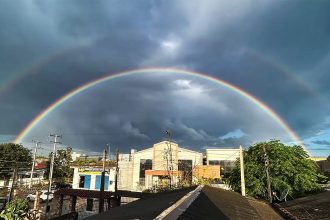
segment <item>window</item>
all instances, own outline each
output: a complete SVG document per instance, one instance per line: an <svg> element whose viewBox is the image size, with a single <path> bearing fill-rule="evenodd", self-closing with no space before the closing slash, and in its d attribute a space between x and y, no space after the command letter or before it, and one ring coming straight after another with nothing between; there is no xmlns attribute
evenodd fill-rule
<svg viewBox="0 0 330 220"><path fill-rule="evenodd" d="M140 160L140 164L139 181L140 185L144 185L145 181L145 171L148 170L152 170L152 160L150 159L142 159Z"/></svg>
<svg viewBox="0 0 330 220"><path fill-rule="evenodd" d="M220 165L219 161L217 160L210 160L209 163L209 165Z"/></svg>
<svg viewBox="0 0 330 220"><path fill-rule="evenodd" d="M179 171L183 171L183 180L185 180L189 182L190 184L192 180L192 160L178 160L178 169Z"/></svg>
<svg viewBox="0 0 330 220"><path fill-rule="evenodd" d="M140 162L140 173L139 177L141 178L145 178L145 170L152 170L152 160L150 159L141 159Z"/></svg>
<svg viewBox="0 0 330 220"><path fill-rule="evenodd" d="M225 178L227 178L230 174L232 170L235 165L235 161L227 160L210 160L209 163L209 165L220 165L220 170L221 168L220 174Z"/></svg>
<svg viewBox="0 0 330 220"><path fill-rule="evenodd" d="M221 174L222 175L224 176L224 178L228 178L232 170L235 165L235 161L225 160L221 161L220 160Z"/></svg>
<svg viewBox="0 0 330 220"><path fill-rule="evenodd" d="M80 176L79 184L79 188L83 188L85 184L85 176Z"/></svg>

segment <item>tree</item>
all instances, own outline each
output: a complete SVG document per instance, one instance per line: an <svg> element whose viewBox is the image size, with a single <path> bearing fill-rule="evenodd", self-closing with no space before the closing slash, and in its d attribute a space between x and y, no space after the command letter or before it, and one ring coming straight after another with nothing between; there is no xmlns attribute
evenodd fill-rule
<svg viewBox="0 0 330 220"><path fill-rule="evenodd" d="M11 201L6 205L6 209L1 212L0 215L0 219L9 220L11 220L16 219L14 220L24 219L29 209L29 205L27 200L23 199L17 199Z"/></svg>
<svg viewBox="0 0 330 220"><path fill-rule="evenodd" d="M25 148L21 145L12 143L6 143L4 144L0 144L0 170L3 172L0 172L0 176L10 176L13 168L16 167L19 169L27 168L31 169L30 168L32 161L32 155L31 150Z"/></svg>
<svg viewBox="0 0 330 220"><path fill-rule="evenodd" d="M73 169L70 168L70 163L72 160L71 153L72 155L72 148L68 147L65 149L61 149L57 150L54 158L54 162L53 177L55 180L62 183L65 182L73 177ZM48 170L49 170L52 153L49 155Z"/></svg>
<svg viewBox="0 0 330 220"><path fill-rule="evenodd" d="M277 140L273 140L268 142L261 142L254 145L244 152L245 177L246 191L247 194L253 197L266 199L268 195L267 192L267 182L264 164L264 157L263 146L265 146L267 154L269 158L269 171L272 191L279 193L288 190L291 197L299 197L314 192L320 191L322 189L317 182L317 179L320 174L318 173L316 163L308 158L309 156L307 152L300 146L287 146ZM230 186L236 191L240 191L240 167L239 160L237 160L228 180Z"/></svg>

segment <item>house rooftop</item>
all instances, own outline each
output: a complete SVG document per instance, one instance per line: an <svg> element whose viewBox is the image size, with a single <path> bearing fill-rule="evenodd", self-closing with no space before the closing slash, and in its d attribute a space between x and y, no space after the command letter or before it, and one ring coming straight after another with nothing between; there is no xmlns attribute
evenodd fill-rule
<svg viewBox="0 0 330 220"><path fill-rule="evenodd" d="M278 214L266 203L256 200L246 198L235 192L207 186L205 186L200 192L195 200L191 203L189 203L189 207L180 215L178 219L243 219L247 220L251 219L267 219L280 220L283 218ZM169 216L173 210L180 207L180 205L176 206L177 202L187 195L192 189L178 191L158 194L132 202L126 205L114 208L109 211L96 215L92 216L86 219L154 219L161 214L170 210L168 214ZM166 215L164 219L169 219ZM173 205L177 208L172 209Z"/></svg>

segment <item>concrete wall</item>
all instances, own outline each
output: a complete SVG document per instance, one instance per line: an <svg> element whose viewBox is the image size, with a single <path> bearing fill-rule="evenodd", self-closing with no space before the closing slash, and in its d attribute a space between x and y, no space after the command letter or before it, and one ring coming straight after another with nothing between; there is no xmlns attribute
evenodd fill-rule
<svg viewBox="0 0 330 220"><path fill-rule="evenodd" d="M211 179L220 178L220 166L214 166L202 165L198 165L200 166L195 166L195 168L193 170L193 174L194 180L197 180L199 178L207 178Z"/></svg>
<svg viewBox="0 0 330 220"><path fill-rule="evenodd" d="M119 161L119 165L118 182L118 189L121 190L131 190L133 186L133 165L132 161Z"/></svg>
<svg viewBox="0 0 330 220"><path fill-rule="evenodd" d="M162 141L164 142L157 143L153 145L153 154L154 152L153 159L153 170L170 170L171 162L172 160L172 166L173 166L172 170L178 170L178 145L175 143L166 141Z"/></svg>
<svg viewBox="0 0 330 220"><path fill-rule="evenodd" d="M236 149L206 149L207 165L209 165L209 161L212 160L226 160L235 161L238 157L239 159L239 150L238 148Z"/></svg>
<svg viewBox="0 0 330 220"><path fill-rule="evenodd" d="M79 175L78 168L74 168L74 171L72 184L72 188L77 189L79 188Z"/></svg>
<svg viewBox="0 0 330 220"><path fill-rule="evenodd" d="M139 184L139 180L140 164L140 160L143 159L149 159L153 160L153 148L149 148L141 151L138 151L132 154L131 157L132 158L131 160L133 173L132 178L132 190L135 191L140 191L144 189L144 187L140 187Z"/></svg>
<svg viewBox="0 0 330 220"><path fill-rule="evenodd" d="M197 165L202 165L203 161L203 154L195 151L190 150L183 148L178 148L178 159L181 160L192 160L192 165L193 167Z"/></svg>
<svg viewBox="0 0 330 220"><path fill-rule="evenodd" d="M74 172L73 179L72 188L77 189L85 189L79 187L80 175L90 175L91 177L90 188L88 189L93 190L97 190L99 189L95 189L96 176L101 175L101 172L98 172L94 174L90 173L81 173L80 174L78 166L74 168ZM106 169L107 173L106 172L106 176L109 176L109 182L105 183L108 184L108 190L106 191L114 191L115 189L115 182L114 184L115 178L115 169L111 168L113 169ZM111 184L110 185L110 180L113 183Z"/></svg>

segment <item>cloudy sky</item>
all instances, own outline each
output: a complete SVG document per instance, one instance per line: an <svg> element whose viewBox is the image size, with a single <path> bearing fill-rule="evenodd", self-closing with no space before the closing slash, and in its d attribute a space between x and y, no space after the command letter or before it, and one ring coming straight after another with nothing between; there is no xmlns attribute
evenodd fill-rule
<svg viewBox="0 0 330 220"><path fill-rule="evenodd" d="M312 155L326 156L330 154L330 2L325 0L311 1L296 0L288 1L126 1L19 1L3 0L0 9L0 142L10 142L45 108L70 91L88 82L107 75L138 68L159 67L177 68L202 73L225 81L240 88L254 96L279 115L301 139ZM295 144L286 130L256 104L224 86L200 77L175 72L170 74L160 71L122 77L101 83L73 97L46 116L21 142L30 148L32 139L42 141L45 153L51 149L49 133L62 134L62 146L71 146L79 152L99 152L109 143L114 148L118 147L121 152L128 152L130 148L142 149L167 138L165 130L170 129L174 140L182 146L202 151L207 147L236 147L240 144L247 146L256 142L277 139L290 144Z"/></svg>

